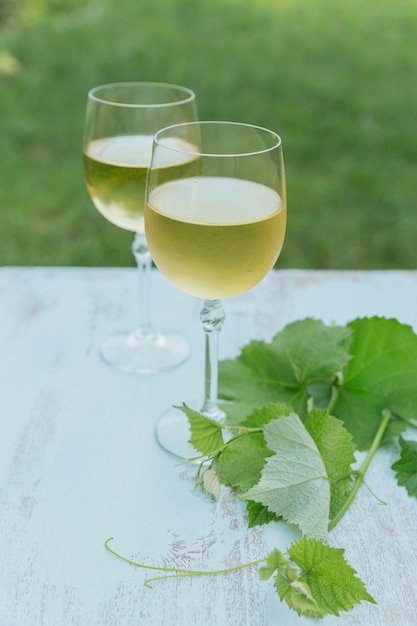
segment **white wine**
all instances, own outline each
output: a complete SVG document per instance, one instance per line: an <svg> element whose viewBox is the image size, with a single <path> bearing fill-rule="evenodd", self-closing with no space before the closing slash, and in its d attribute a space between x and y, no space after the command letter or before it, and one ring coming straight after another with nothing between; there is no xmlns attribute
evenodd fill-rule
<svg viewBox="0 0 417 626"><path fill-rule="evenodd" d="M160 185L153 190L145 207L145 222L149 249L159 270L178 288L195 296L210 299L222 299L245 292L262 280L277 260L284 241L286 225L286 208L277 192L266 186L247 180L223 177L205 177L198 176L173 181Z"/></svg>
<svg viewBox="0 0 417 626"><path fill-rule="evenodd" d="M140 233L144 233L144 203L146 176L150 161L153 141L152 135L123 135L94 140L87 144L84 154L85 177L89 193L96 207L105 218L121 228Z"/></svg>
<svg viewBox="0 0 417 626"><path fill-rule="evenodd" d="M96 207L107 220L124 229L144 234L144 209L146 178L151 158L152 151L153 135L123 135L94 140L88 143L84 155L85 177L89 193ZM165 180L165 175L180 176L180 169L186 167L188 176L190 166L195 168L198 160L194 154L196 147L178 138L172 138L166 142L169 147L174 149L169 153L170 162L166 159L160 162L158 169L159 180ZM174 151L176 147L182 150L188 150L190 154L185 155L181 152Z"/></svg>

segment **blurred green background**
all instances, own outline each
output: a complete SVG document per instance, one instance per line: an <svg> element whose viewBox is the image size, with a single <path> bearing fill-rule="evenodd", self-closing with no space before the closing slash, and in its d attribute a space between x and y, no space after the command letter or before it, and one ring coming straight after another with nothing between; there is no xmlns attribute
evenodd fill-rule
<svg viewBox="0 0 417 626"><path fill-rule="evenodd" d="M276 130L283 138L288 190L288 232L278 267L331 268L413 268L417 266L417 49L417 0L312 0L16 0L0 0L0 108L1 132L0 201L0 265L38 265L133 266L130 247L133 235L106 222L94 208L87 194L83 178L81 144L87 91L97 84L125 80L151 80L176 83L191 87L197 94L200 119L224 119L255 123Z"/></svg>

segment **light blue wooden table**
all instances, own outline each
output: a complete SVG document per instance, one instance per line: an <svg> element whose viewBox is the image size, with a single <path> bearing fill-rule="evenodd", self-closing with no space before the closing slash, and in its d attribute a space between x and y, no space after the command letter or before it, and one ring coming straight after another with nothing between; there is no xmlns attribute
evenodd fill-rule
<svg viewBox="0 0 417 626"><path fill-rule="evenodd" d="M114 536L113 548L145 563L213 570L262 557L275 547L284 550L297 535L279 524L247 530L242 506L226 488L217 504L193 486L195 467L176 466L176 460L159 448L154 438L154 423L167 407L202 395L203 339L198 317L200 302L173 289L156 271L153 282L153 315L156 326L183 329L193 346L192 357L182 367L155 377L137 377L115 372L102 362L97 352L101 340L113 331L131 327L135 321L136 274L134 269L2 268L0 278L0 626L304 626L315 622L299 617L280 602L270 583L260 582L255 568L224 576L165 581L148 590L143 584L148 573L123 563L104 550L104 539ZM346 556L378 602L378 607L365 603L339 618L322 619L323 626L414 626L417 622L417 503L397 486L389 466L397 453L389 448L378 453L366 478L371 489L389 505L383 508L364 488L341 523L332 531L331 544L346 548ZM269 339L288 322L309 316L340 324L364 315L392 316L417 328L417 272L331 272L283 271L274 273L250 293L225 303L227 316L221 335L221 358L235 356L242 345L252 338Z"/></svg>

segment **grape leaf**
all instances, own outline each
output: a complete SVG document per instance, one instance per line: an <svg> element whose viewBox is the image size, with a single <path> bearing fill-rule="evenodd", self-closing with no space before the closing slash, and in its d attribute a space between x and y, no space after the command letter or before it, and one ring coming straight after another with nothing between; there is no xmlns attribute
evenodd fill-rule
<svg viewBox="0 0 417 626"><path fill-rule="evenodd" d="M358 448L363 450L369 448L380 423L383 409L387 409L405 419L417 419L417 336L409 325L400 324L397 320L373 317L354 320L347 325L353 331L350 349L353 357L347 364L343 371L343 382L337 402L332 412L344 422L345 426L352 434Z"/></svg>
<svg viewBox="0 0 417 626"><path fill-rule="evenodd" d="M276 578L275 586L280 597L280 599L286 601L289 607L294 610L300 615L304 615L308 617L320 618L324 617L325 613L319 607L311 592L308 584L298 579L293 580L289 580L278 575Z"/></svg>
<svg viewBox="0 0 417 626"><path fill-rule="evenodd" d="M219 499L220 493L220 483L217 472L215 468L210 467L203 472L202 479L204 488L206 492L212 495L215 500Z"/></svg>
<svg viewBox="0 0 417 626"><path fill-rule="evenodd" d="M291 567L291 563L290 559L277 549L274 549L265 559L266 565L259 568L259 575L261 580L267 580L271 578L276 571L283 571L287 572Z"/></svg>
<svg viewBox="0 0 417 626"><path fill-rule="evenodd" d="M408 441L400 438L399 442L402 449L400 459L393 464L392 468L396 473L397 482L399 486L404 486L410 496L417 497L417 442L413 441Z"/></svg>
<svg viewBox="0 0 417 626"><path fill-rule="evenodd" d="M274 419L276 419L284 415L287 416L294 411L292 406L281 402L274 402L272 403L268 403L264 405L259 409L254 409L250 415L242 422L242 426L252 428L260 428Z"/></svg>
<svg viewBox="0 0 417 626"><path fill-rule="evenodd" d="M259 481L266 457L273 455L266 445L264 436L262 432L254 432L235 437L223 451L219 459L219 479L227 486L243 491L247 490ZM244 426L252 428L260 427L267 423L284 415L288 415L292 410L288 405L277 403L270 403L258 410L254 410L252 414L245 420Z"/></svg>
<svg viewBox="0 0 417 626"><path fill-rule="evenodd" d="M190 409L184 402L180 409L187 415L190 426L191 434L189 441L197 451L206 456L213 456L217 451L223 447L224 443L221 424L197 411Z"/></svg>
<svg viewBox="0 0 417 626"><path fill-rule="evenodd" d="M331 494L330 515L331 520L345 502L352 488L352 471L351 466L355 461L355 445L351 435L344 427L341 421L330 415L326 409L314 409L309 414L305 424L307 430L315 442L323 460L330 483Z"/></svg>
<svg viewBox="0 0 417 626"><path fill-rule="evenodd" d="M323 613L319 608L316 601L313 597L310 589L307 583L301 580L302 571L292 566L290 558L276 549L265 558L266 565L259 568L259 575L261 580L268 580L277 572L275 583L277 590L282 587L282 581L284 581L285 589L285 599L290 607L294 609L300 614L315 617L324 617Z"/></svg>
<svg viewBox="0 0 417 626"><path fill-rule="evenodd" d="M248 516L248 527L251 528L258 526L269 524L271 521L279 519L275 514L269 511L267 507L259 503L250 500L246 502L246 509Z"/></svg>
<svg viewBox="0 0 417 626"><path fill-rule="evenodd" d="M235 438L222 453L219 458L219 477L221 482L227 486L243 491L245 491L254 485L260 478L262 469L265 463L265 459L273 453L267 449L262 431L261 432Z"/></svg>
<svg viewBox="0 0 417 626"><path fill-rule="evenodd" d="M322 614L332 614L338 616L341 611L347 611L362 601L367 601L373 604L377 603L367 591L364 584L356 575L356 571L345 561L343 549L330 547L314 539L304 537L299 541L292 544L288 550L288 554L293 562L300 568L301 572L298 580L307 584L310 591ZM278 573L276 580L276 587L281 599L286 601L298 614L304 613L308 615L315 616L309 610L305 611L293 600L293 588L287 578Z"/></svg>
<svg viewBox="0 0 417 626"><path fill-rule="evenodd" d="M296 524L305 535L324 540L327 536L330 501L330 485L321 456L313 440L296 414L293 413L270 422L263 427L267 447L275 454L267 458L259 482L242 495L243 499L260 502L276 515L281 516L290 523Z"/></svg>
<svg viewBox="0 0 417 626"><path fill-rule="evenodd" d="M303 418L307 415L307 403L310 396L309 387L320 387L320 397L323 397L323 386L329 393L336 373L342 370L351 357L348 351L350 342L351 330L345 327L333 326L326 326L320 320L306 319L288 325L273 337L272 342L252 341L245 347L237 358L220 362L219 370L219 397L237 403L233 406L223 405L230 419L235 422L249 413L249 408L261 407L268 402L282 401L292 405L297 413ZM241 402L243 409L238 408Z"/></svg>

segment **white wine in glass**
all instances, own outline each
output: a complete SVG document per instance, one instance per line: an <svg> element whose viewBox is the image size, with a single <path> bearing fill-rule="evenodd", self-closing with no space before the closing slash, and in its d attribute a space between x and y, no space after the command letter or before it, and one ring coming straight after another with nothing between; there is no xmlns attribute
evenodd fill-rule
<svg viewBox="0 0 417 626"><path fill-rule="evenodd" d="M85 179L90 196L99 212L109 221L119 227L136 234L131 249L137 263L139 278L139 318L137 328L112 335L101 346L101 357L114 368L129 373L152 374L171 369L186 360L190 353L189 344L181 334L156 331L151 324L149 283L152 261L147 242L144 224L144 206L146 177L150 162L154 132L170 124L197 120L195 94L187 88L171 84L143 82L126 82L98 86L91 90L88 95L83 146Z"/></svg>
<svg viewBox="0 0 417 626"><path fill-rule="evenodd" d="M153 153L147 182L145 212L145 225L150 249L156 265L172 284L185 292L204 299L200 317L206 336L206 360L205 397L199 410L211 418L222 421L225 415L218 405L217 394L218 360L218 337L225 315L221 300L243 293L258 284L273 267L283 246L286 228L286 190L281 138L272 131L254 125L229 122L191 122L172 126L158 131L154 138ZM171 408L163 415L157 424L156 435L161 446L180 458L189 458L194 454L188 442L189 433L186 417L179 409ZM177 159L183 153L181 168L171 166L174 151Z"/></svg>

